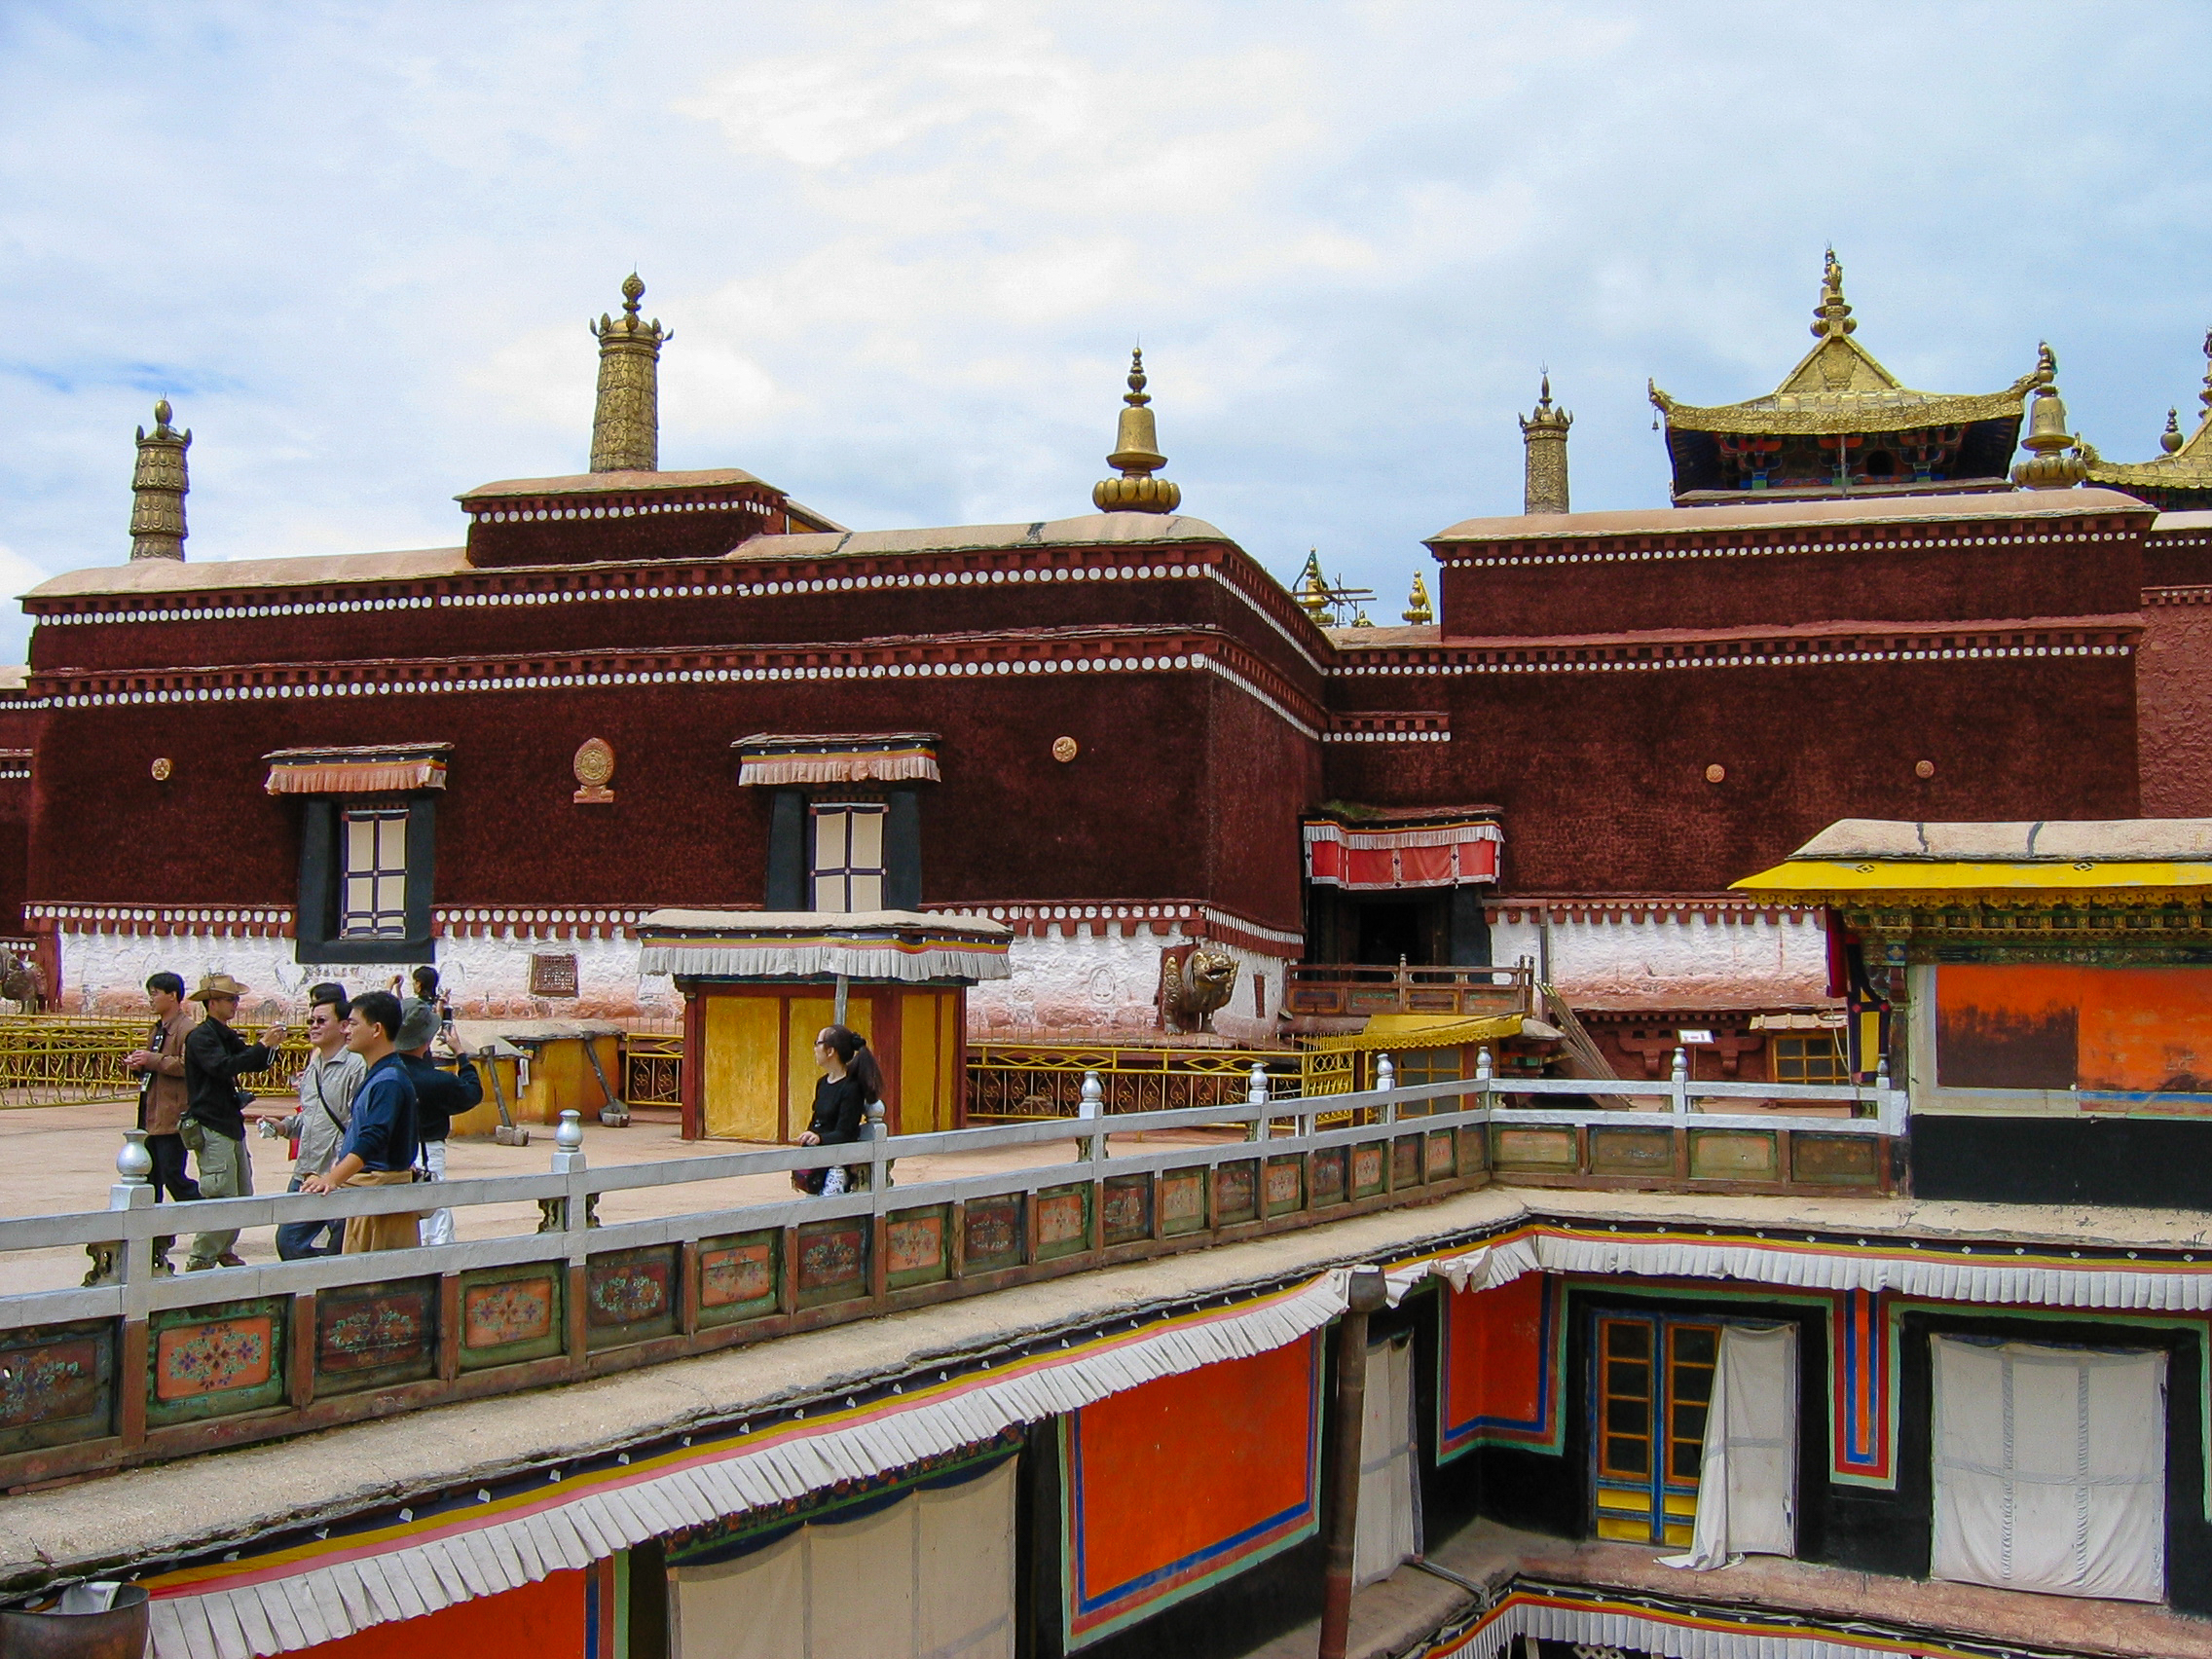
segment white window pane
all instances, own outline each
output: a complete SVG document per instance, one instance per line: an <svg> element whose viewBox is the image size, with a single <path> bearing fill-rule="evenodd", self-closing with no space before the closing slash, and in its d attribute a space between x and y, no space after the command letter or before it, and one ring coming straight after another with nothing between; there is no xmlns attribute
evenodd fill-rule
<svg viewBox="0 0 2212 1659"><path fill-rule="evenodd" d="M850 908L846 901L846 879L842 873L818 875L814 878L812 909L824 913L844 913Z"/></svg>
<svg viewBox="0 0 2212 1659"><path fill-rule="evenodd" d="M846 866L847 827L850 816L842 811L817 810L815 816L814 867L819 870L842 868Z"/></svg>
<svg viewBox="0 0 2212 1659"><path fill-rule="evenodd" d="M373 820L350 816L347 825L347 846L346 866L349 871L368 870L374 867L375 825Z"/></svg>
<svg viewBox="0 0 2212 1659"><path fill-rule="evenodd" d="M405 820L400 817L394 816L381 819L378 826L378 866L381 871L405 870Z"/></svg>
<svg viewBox="0 0 2212 1659"><path fill-rule="evenodd" d="M875 911L883 908L883 877L879 871L856 871L850 878L850 902L848 908L852 911Z"/></svg>
<svg viewBox="0 0 2212 1659"><path fill-rule="evenodd" d="M881 870L884 866L882 854L884 814L877 810L860 810L848 815L851 826L850 865L853 868Z"/></svg>

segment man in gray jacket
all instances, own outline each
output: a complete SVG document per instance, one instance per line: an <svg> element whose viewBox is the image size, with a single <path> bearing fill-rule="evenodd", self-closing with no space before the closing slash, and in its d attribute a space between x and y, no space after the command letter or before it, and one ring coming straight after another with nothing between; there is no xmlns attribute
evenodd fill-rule
<svg viewBox="0 0 2212 1659"><path fill-rule="evenodd" d="M350 1124L351 1101L367 1070L364 1060L346 1047L346 1019L350 1008L342 986L325 981L311 988L307 1031L314 1052L298 1077L300 1110L296 1116L276 1124L276 1132L298 1139L298 1152L288 1191L299 1192L306 1177L326 1173L339 1157ZM281 1260L339 1253L343 1241L344 1220L280 1223L276 1231L276 1249Z"/></svg>

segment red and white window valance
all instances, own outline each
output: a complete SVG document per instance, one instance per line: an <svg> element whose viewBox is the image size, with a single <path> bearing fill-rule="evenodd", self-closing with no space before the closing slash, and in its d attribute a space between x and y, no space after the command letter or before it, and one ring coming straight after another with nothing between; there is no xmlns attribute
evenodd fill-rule
<svg viewBox="0 0 2212 1659"><path fill-rule="evenodd" d="M447 764L453 745L446 743L283 750L262 756L271 768L265 787L270 794L323 794L375 793L444 789Z"/></svg>
<svg viewBox="0 0 2212 1659"><path fill-rule="evenodd" d="M1473 820L1394 827L1353 827L1331 819L1304 824L1307 877L1311 883L1361 892L1489 883L1497 880L1501 831L1494 822Z"/></svg>
<svg viewBox="0 0 2212 1659"><path fill-rule="evenodd" d="M740 756L740 785L779 786L940 780L937 757L938 734L923 731L858 734L754 734L732 744Z"/></svg>

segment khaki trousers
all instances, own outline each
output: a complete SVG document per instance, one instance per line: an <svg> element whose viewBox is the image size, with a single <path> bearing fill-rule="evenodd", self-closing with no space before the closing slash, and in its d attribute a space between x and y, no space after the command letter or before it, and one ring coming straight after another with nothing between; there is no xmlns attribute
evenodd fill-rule
<svg viewBox="0 0 2212 1659"><path fill-rule="evenodd" d="M418 1247L423 1211L350 1217L345 1224L343 1254ZM412 1170L357 1172L345 1183L350 1188L383 1187L412 1184L415 1174Z"/></svg>
<svg viewBox="0 0 2212 1659"><path fill-rule="evenodd" d="M193 1147L197 1159L200 1197L212 1199L253 1195L251 1159L244 1140L236 1140L192 1121L182 1131L185 1145ZM194 1235L188 1255L188 1269L211 1267L234 1248L240 1233L236 1230L205 1232Z"/></svg>

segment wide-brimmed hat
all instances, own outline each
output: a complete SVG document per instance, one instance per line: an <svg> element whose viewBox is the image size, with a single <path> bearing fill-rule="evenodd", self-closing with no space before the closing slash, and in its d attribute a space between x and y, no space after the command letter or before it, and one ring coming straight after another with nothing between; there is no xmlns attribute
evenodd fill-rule
<svg viewBox="0 0 2212 1659"><path fill-rule="evenodd" d="M410 1052L430 1043L438 1033L442 1022L441 1010L436 1003L421 999L408 998L403 1005L402 1019L394 1038L394 1048L404 1052Z"/></svg>
<svg viewBox="0 0 2212 1659"><path fill-rule="evenodd" d="M247 988L226 973L204 975L200 984L189 995L190 999L204 1002L211 997L242 998Z"/></svg>

